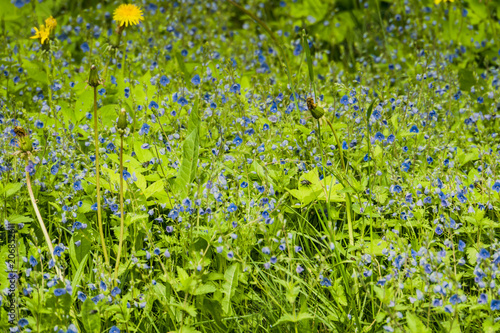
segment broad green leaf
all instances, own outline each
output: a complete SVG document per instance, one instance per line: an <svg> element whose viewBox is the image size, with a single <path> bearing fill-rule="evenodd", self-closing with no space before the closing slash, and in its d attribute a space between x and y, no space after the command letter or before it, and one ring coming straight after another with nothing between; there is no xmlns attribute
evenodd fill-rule
<svg viewBox="0 0 500 333"><path fill-rule="evenodd" d="M91 333L100 333L101 331L100 315L94 302L88 297L84 302L82 306L81 313L82 321L86 332Z"/></svg>
<svg viewBox="0 0 500 333"><path fill-rule="evenodd" d="M156 193L164 190L163 180L159 180L148 186L144 192L145 197L148 198L152 196Z"/></svg>
<svg viewBox="0 0 500 333"><path fill-rule="evenodd" d="M425 326L418 316L413 313L408 311L406 314L406 318L407 324L411 333L424 333L431 332L431 330Z"/></svg>
<svg viewBox="0 0 500 333"><path fill-rule="evenodd" d="M74 107L74 111L77 119L79 121L84 117L87 112L91 112L93 115L93 111L91 109L93 105L93 90L89 87L85 90L84 90L77 100ZM93 123L92 121L92 125L93 127Z"/></svg>
<svg viewBox="0 0 500 333"><path fill-rule="evenodd" d="M222 291L225 295L222 301L222 308L225 314L231 314L231 299L234 295L238 285L239 263L234 263L227 269L224 275L225 282L222 287Z"/></svg>
<svg viewBox="0 0 500 333"><path fill-rule="evenodd" d="M33 218L27 216L17 215L12 215L7 218L8 222L14 224L23 223L27 223L33 221Z"/></svg>
<svg viewBox="0 0 500 333"><path fill-rule="evenodd" d="M213 285L209 284L205 284L197 287L193 294L196 295L201 295L214 292L218 289Z"/></svg>
<svg viewBox="0 0 500 333"><path fill-rule="evenodd" d="M186 198L189 192L188 187L194 179L196 174L199 151L199 140L200 118L198 112L198 107L199 101L197 100L191 112L188 127L188 134L183 144L183 155L180 168L179 169L175 185L181 198Z"/></svg>
<svg viewBox="0 0 500 333"><path fill-rule="evenodd" d="M1 193L3 197L4 194L6 196L4 197L9 197L13 195L19 191L22 187L22 183L10 183L5 186Z"/></svg>

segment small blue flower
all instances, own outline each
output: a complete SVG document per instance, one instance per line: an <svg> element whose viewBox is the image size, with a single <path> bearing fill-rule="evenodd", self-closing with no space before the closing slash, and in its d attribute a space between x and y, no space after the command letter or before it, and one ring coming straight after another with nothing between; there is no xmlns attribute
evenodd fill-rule
<svg viewBox="0 0 500 333"><path fill-rule="evenodd" d="M269 247L263 247L262 249L262 253L266 255L269 255L270 254L270 250Z"/></svg>
<svg viewBox="0 0 500 333"><path fill-rule="evenodd" d="M323 278L320 283L321 286L326 287L331 287L332 285L331 280L326 277L323 277Z"/></svg>
<svg viewBox="0 0 500 333"><path fill-rule="evenodd" d="M242 144L243 140L238 136L236 136L233 140L233 144L237 145L235 146L240 146Z"/></svg>
<svg viewBox="0 0 500 333"><path fill-rule="evenodd" d="M194 85L199 85L201 82L200 76L197 74L195 74L191 80L191 83Z"/></svg>
<svg viewBox="0 0 500 333"><path fill-rule="evenodd" d="M374 137L376 141L382 141L386 138L385 137L381 132L377 132L375 135L375 137Z"/></svg>
<svg viewBox="0 0 500 333"><path fill-rule="evenodd" d="M482 293L478 298L478 304L487 304L488 300L488 296L486 294Z"/></svg>
<svg viewBox="0 0 500 333"><path fill-rule="evenodd" d="M489 258L490 256L490 255L489 251L483 248L479 250L478 256L479 258L484 260Z"/></svg>
<svg viewBox="0 0 500 333"><path fill-rule="evenodd" d="M160 79L160 83L162 86L166 86L169 82L170 84L170 81L168 77L164 75L162 75Z"/></svg>
<svg viewBox="0 0 500 333"><path fill-rule="evenodd" d="M120 329L118 327L114 326L112 326L109 332L110 333L120 333Z"/></svg>
<svg viewBox="0 0 500 333"><path fill-rule="evenodd" d="M90 48L87 42L85 42L80 45L80 49L85 53L90 51Z"/></svg>
<svg viewBox="0 0 500 333"><path fill-rule="evenodd" d="M413 125L410 129L410 133L419 133L419 130L417 126L415 125Z"/></svg>
<svg viewBox="0 0 500 333"><path fill-rule="evenodd" d="M37 261L33 256L34 255L31 255L29 261L29 262L32 267L36 266L38 262Z"/></svg>
<svg viewBox="0 0 500 333"><path fill-rule="evenodd" d="M115 297L121 293L121 289L117 287L114 287L111 291L111 293L110 291L111 296Z"/></svg>
<svg viewBox="0 0 500 333"><path fill-rule="evenodd" d="M493 184L492 189L493 191L500 192L500 181L497 181Z"/></svg>
<svg viewBox="0 0 500 333"><path fill-rule="evenodd" d="M83 302L87 299L87 295L84 293L80 291L78 291L77 296L80 301Z"/></svg>
<svg viewBox="0 0 500 333"><path fill-rule="evenodd" d="M340 99L340 103L343 105L348 105L349 101L349 99L347 95L345 95Z"/></svg>
<svg viewBox="0 0 500 333"><path fill-rule="evenodd" d="M57 297L61 296L65 294L66 294L66 289L62 288L58 288L54 290L54 295Z"/></svg>
<svg viewBox="0 0 500 333"><path fill-rule="evenodd" d="M77 180L73 185L74 190L77 191L83 190L83 188L81 184L81 180Z"/></svg>
<svg viewBox="0 0 500 333"><path fill-rule="evenodd" d="M466 243L461 240L459 240L458 246L458 250L461 252L463 252L465 249Z"/></svg>
<svg viewBox="0 0 500 333"><path fill-rule="evenodd" d="M490 308L493 312L494 311L500 310L500 300L492 300L490 306Z"/></svg>
<svg viewBox="0 0 500 333"><path fill-rule="evenodd" d="M238 208L237 207L234 203L231 203L228 208L229 209L227 209L229 213L235 212Z"/></svg>

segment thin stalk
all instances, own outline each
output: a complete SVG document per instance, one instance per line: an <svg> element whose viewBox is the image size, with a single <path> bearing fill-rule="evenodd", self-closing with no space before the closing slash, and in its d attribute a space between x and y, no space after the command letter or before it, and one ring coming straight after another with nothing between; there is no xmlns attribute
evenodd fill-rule
<svg viewBox="0 0 500 333"><path fill-rule="evenodd" d="M115 267L115 282L118 278L118 273L123 242L124 234L124 221L123 198L123 133L120 136L120 156L119 154L120 162L120 218L120 232L118 250Z"/></svg>
<svg viewBox="0 0 500 333"><path fill-rule="evenodd" d="M354 242L353 229L351 213L351 200L350 195L351 194L347 193L348 200L346 200L346 208L348 224L349 240L351 246L354 246ZM328 119L327 117L324 117L331 129L334 135L338 148L342 165L345 173L347 176L347 170L343 156L342 147L335 130L334 129L331 123Z"/></svg>
<svg viewBox="0 0 500 333"><path fill-rule="evenodd" d="M31 181L30 176L28 171L26 171L26 176L27 186L32 205L33 207L43 233L50 252L50 254L55 265L56 271L61 281L64 281L62 274L58 266L54 254L54 249L48 233L40 213L33 193Z"/></svg>
<svg viewBox="0 0 500 333"><path fill-rule="evenodd" d="M103 230L101 211L101 205L100 182L99 145L98 138L98 124L97 117L98 119L97 106L97 87L94 87L94 134L95 154L96 176L97 205L97 210L98 222L100 237L101 242L106 265L109 265L109 260L106 248Z"/></svg>

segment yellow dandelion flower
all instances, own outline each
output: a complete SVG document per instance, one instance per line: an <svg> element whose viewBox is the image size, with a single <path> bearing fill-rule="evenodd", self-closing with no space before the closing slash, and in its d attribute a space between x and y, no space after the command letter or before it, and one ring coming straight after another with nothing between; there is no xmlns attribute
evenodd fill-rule
<svg viewBox="0 0 500 333"><path fill-rule="evenodd" d="M46 27L49 31L50 32L54 31L57 25L57 21L51 16L45 20L45 23Z"/></svg>
<svg viewBox="0 0 500 333"><path fill-rule="evenodd" d="M454 0L434 0L434 3L437 5L441 3L442 2L454 2Z"/></svg>
<svg viewBox="0 0 500 333"><path fill-rule="evenodd" d="M46 40L50 39L49 38L50 30L48 29L43 25L41 25L39 30L35 27L34 26L35 31L35 35L29 38L34 39L40 39L41 44L44 44Z"/></svg>
<svg viewBox="0 0 500 333"><path fill-rule="evenodd" d="M123 4L115 9L113 18L118 24L120 26L137 25L143 19L143 15L142 10L138 7L134 5L130 4Z"/></svg>

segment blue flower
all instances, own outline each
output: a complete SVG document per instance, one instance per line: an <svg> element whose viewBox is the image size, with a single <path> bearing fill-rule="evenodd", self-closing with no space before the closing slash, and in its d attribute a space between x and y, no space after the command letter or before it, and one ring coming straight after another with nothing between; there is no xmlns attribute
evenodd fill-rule
<svg viewBox="0 0 500 333"><path fill-rule="evenodd" d="M375 137L374 137L376 141L382 141L386 138L385 137L381 132L377 132L375 135Z"/></svg>
<svg viewBox="0 0 500 333"><path fill-rule="evenodd" d="M120 333L120 329L118 327L114 326L112 326L109 332L110 333Z"/></svg>
<svg viewBox="0 0 500 333"><path fill-rule="evenodd" d="M238 208L237 207L234 203L231 203L228 208L229 209L227 209L229 213L235 212Z"/></svg>
<svg viewBox="0 0 500 333"><path fill-rule="evenodd" d="M195 74L191 80L191 83L194 85L199 85L201 82L200 76L197 74Z"/></svg>
<svg viewBox="0 0 500 333"><path fill-rule="evenodd" d="M500 192L500 181L497 181L493 184L492 189L493 191Z"/></svg>
<svg viewBox="0 0 500 333"><path fill-rule="evenodd" d="M84 293L80 291L78 291L77 296L80 301L83 302L87 299L87 295Z"/></svg>
<svg viewBox="0 0 500 333"><path fill-rule="evenodd" d="M269 255L270 254L270 250L269 247L263 247L262 249L262 253L266 255Z"/></svg>
<svg viewBox="0 0 500 333"><path fill-rule="evenodd" d="M243 140L238 136L236 136L233 141L233 144L237 145L235 146L240 146L242 144Z"/></svg>
<svg viewBox="0 0 500 333"><path fill-rule="evenodd" d="M296 56L300 55L300 54L302 50L303 49L301 44L299 43L297 43L293 52L293 55Z"/></svg>
<svg viewBox="0 0 500 333"><path fill-rule="evenodd" d="M114 287L111 291L111 293L110 291L111 296L115 297L121 293L121 289L117 287Z"/></svg>
<svg viewBox="0 0 500 333"><path fill-rule="evenodd" d="M170 81L168 77L164 75L162 75L160 79L160 83L162 86L166 86L169 82L170 84Z"/></svg>
<svg viewBox="0 0 500 333"><path fill-rule="evenodd" d="M57 297L61 296L65 294L66 294L66 289L62 288L58 288L54 290L54 295Z"/></svg>
<svg viewBox="0 0 500 333"><path fill-rule="evenodd" d="M73 185L74 190L77 191L83 190L83 188L81 184L81 180L77 180Z"/></svg>
<svg viewBox="0 0 500 333"><path fill-rule="evenodd" d="M140 131L139 129L139 134L141 135L148 134L150 129L150 126L146 123L144 123L141 127Z"/></svg>
<svg viewBox="0 0 500 333"><path fill-rule="evenodd" d="M413 125L410 129L410 133L419 133L419 130L417 126L415 125Z"/></svg>
<svg viewBox="0 0 500 333"><path fill-rule="evenodd" d="M435 233L438 235L441 235L443 232L443 228L441 227L444 227L440 224L438 224L435 229Z"/></svg>
<svg viewBox="0 0 500 333"><path fill-rule="evenodd" d="M38 262L37 261L33 256L34 255L31 255L29 261L29 262L32 267L36 266Z"/></svg>
<svg viewBox="0 0 500 333"><path fill-rule="evenodd" d="M235 256L234 255L233 251L229 251L227 254L227 258L230 259L231 259Z"/></svg>
<svg viewBox="0 0 500 333"><path fill-rule="evenodd" d="M29 323L27 319L23 318L22 318L18 321L18 325L22 327L27 326Z"/></svg>
<svg viewBox="0 0 500 333"><path fill-rule="evenodd" d="M488 296L486 294L482 293L478 298L478 304L487 304L488 300Z"/></svg>
<svg viewBox="0 0 500 333"><path fill-rule="evenodd" d="M494 311L500 310L500 300L492 300L490 306L490 308L493 312Z"/></svg>
<svg viewBox="0 0 500 333"><path fill-rule="evenodd" d="M151 101L148 107L150 108L148 109L154 109L152 108L158 109L159 107L159 106L155 101Z"/></svg>
<svg viewBox="0 0 500 333"><path fill-rule="evenodd" d="M340 103L343 105L348 105L349 101L349 99L347 95L345 95L340 99Z"/></svg>
<svg viewBox="0 0 500 333"><path fill-rule="evenodd" d="M449 300L451 304L455 305L461 302L461 301L460 297L456 294L455 294L449 298L451 299Z"/></svg>
<svg viewBox="0 0 500 333"><path fill-rule="evenodd" d="M53 252L55 256L62 256L60 255L64 252L64 248L58 245L54 248L54 252Z"/></svg>
<svg viewBox="0 0 500 333"><path fill-rule="evenodd" d="M326 287L331 287L332 285L331 280L326 277L323 277L323 278L320 283L321 286Z"/></svg>
<svg viewBox="0 0 500 333"><path fill-rule="evenodd" d="M485 249L483 248L479 250L478 256L479 258L484 260L489 258L490 257L490 253Z"/></svg>
<svg viewBox="0 0 500 333"><path fill-rule="evenodd" d="M463 252L465 249L466 243L461 240L459 240L458 246L458 250L461 252Z"/></svg>
<svg viewBox="0 0 500 333"><path fill-rule="evenodd" d="M85 42L80 45L80 49L85 53L90 51L90 48L87 42Z"/></svg>

